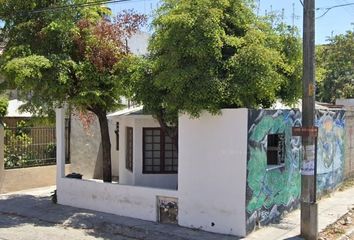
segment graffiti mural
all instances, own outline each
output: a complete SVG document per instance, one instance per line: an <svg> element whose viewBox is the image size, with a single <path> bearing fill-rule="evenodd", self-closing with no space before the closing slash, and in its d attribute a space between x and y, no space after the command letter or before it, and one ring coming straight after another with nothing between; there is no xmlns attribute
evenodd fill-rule
<svg viewBox="0 0 354 240"><path fill-rule="evenodd" d="M252 231L255 227L271 223L278 222L283 214L292 210L298 207L301 193L301 183L300 164L302 159L301 138L292 136L292 127L297 127L301 126L301 113L297 110L249 110L248 137L247 191L246 203L247 225L247 232ZM317 146L317 193L319 195L332 190L342 182L344 173L345 111L317 110L316 115L315 123L319 130ZM268 165L267 160L267 147L268 135L279 134L284 135L284 147L285 151L283 163L276 166Z"/></svg>
<svg viewBox="0 0 354 240"><path fill-rule="evenodd" d="M246 199L247 203L247 231L249 232L259 225L265 225L279 220L283 212L290 211L298 206L300 195L300 180L301 178L299 169L300 161L301 139L298 137L292 137L292 126L301 126L301 113L297 110L249 110L248 152L247 181L247 195ZM275 167L267 165L267 140L269 134L283 134L285 138L285 148L284 163L280 166Z"/></svg>
<svg viewBox="0 0 354 240"><path fill-rule="evenodd" d="M344 161L345 157L344 152L345 144L344 146L345 132L345 111L326 111L318 110L316 113L315 123L319 130L317 146L317 191L318 195L322 195L322 194L332 190L342 182L344 175Z"/></svg>

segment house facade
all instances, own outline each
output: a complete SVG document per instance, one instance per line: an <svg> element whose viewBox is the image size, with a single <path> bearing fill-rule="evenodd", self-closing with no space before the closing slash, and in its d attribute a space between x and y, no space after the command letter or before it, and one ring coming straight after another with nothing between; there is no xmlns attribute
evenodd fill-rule
<svg viewBox="0 0 354 240"><path fill-rule="evenodd" d="M131 217L152 221L174 223L186 227L239 236L244 236L260 226L276 222L286 213L299 207L301 173L300 166L302 157L301 138L292 136L292 127L301 125L301 112L295 109L275 110L223 109L219 115L212 115L205 112L197 119L184 115L179 116L178 143L177 153L170 139L162 133L158 123L152 116L143 114L141 110L117 113L109 116L110 120L119 125L119 183L105 183L95 180L81 180L65 178L65 174L62 161L58 161L58 176L57 180L58 202L61 204L86 208ZM353 160L345 157L345 147L347 135L346 112L342 110L316 110L316 124L319 128L317 177L318 195L334 190L352 170L346 170ZM63 128L63 110L57 109L57 131L59 136ZM65 144L62 137L58 137L58 160L62 156L61 147Z"/></svg>

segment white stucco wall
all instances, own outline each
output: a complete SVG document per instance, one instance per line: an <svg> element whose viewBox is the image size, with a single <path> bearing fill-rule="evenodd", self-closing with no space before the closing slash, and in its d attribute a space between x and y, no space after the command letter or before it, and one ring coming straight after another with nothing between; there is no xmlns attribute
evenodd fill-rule
<svg viewBox="0 0 354 240"><path fill-rule="evenodd" d="M112 176L117 177L118 177L119 173L119 151L117 151L116 146L116 136L115 132L116 128L116 121L113 119L108 119L108 123L110 139L111 143L111 162L112 172Z"/></svg>
<svg viewBox="0 0 354 240"><path fill-rule="evenodd" d="M126 158L125 156L126 152L126 127L132 127L134 128L134 119L132 118L118 118L119 124L119 131L120 135L119 136L120 145L119 158L119 182L120 184L129 185L135 185L134 178L134 176L132 172L126 169L126 162L125 164ZM133 130L133 148L135 148L135 140L136 138L134 129ZM135 157L135 153L133 151L133 158ZM133 162L133 173L135 165Z"/></svg>
<svg viewBox="0 0 354 240"><path fill-rule="evenodd" d="M60 204L99 211L116 214L118 215L137 218L152 221L157 221L157 200L159 196L178 198L177 191L153 188L130 186L126 186L118 184L108 183L103 183L102 181L84 180L65 178L65 135L64 137L65 128L64 117L65 113L64 109L56 109L56 125L57 147L57 177L56 181L57 185L57 191L58 203Z"/></svg>
<svg viewBox="0 0 354 240"><path fill-rule="evenodd" d="M144 127L160 127L157 121L148 115L131 115L127 116L122 116L117 119L120 123L120 144L119 159L123 160L119 162L119 174L120 184L125 184L129 185L142 186L170 189L177 189L177 174L143 174L143 137L142 135ZM125 163L126 141L126 127L133 127L133 149L134 147L133 157L134 161L133 166L133 173L125 168Z"/></svg>
<svg viewBox="0 0 354 240"><path fill-rule="evenodd" d="M81 180L65 178L60 178L57 187L58 203L65 205L82 208L109 213L151 221L157 221L157 196L177 197L177 191L168 190L153 188L130 186L126 186L118 184L114 184L98 182L87 180Z"/></svg>
<svg viewBox="0 0 354 240"><path fill-rule="evenodd" d="M345 108L353 110L354 108L354 98L350 98L352 99L336 99L336 105L343 105Z"/></svg>
<svg viewBox="0 0 354 240"><path fill-rule="evenodd" d="M64 132L64 123L63 119L64 111L57 109L57 150L57 183L58 203L71 206L89 209L152 221L157 221L157 198L160 196L178 198L178 225L199 229L207 231L242 236L246 235L246 185L247 151L247 133L248 109L227 109L222 111L222 115L213 116L204 112L199 119L190 119L186 114L179 117L179 158L178 191L158 188L154 186L150 187L130 186L139 183L152 185L157 184L161 185L173 179L177 184L177 175L172 176L150 175L146 176L141 174L142 162L142 127L158 127L156 121L149 116L136 115L119 118L120 126L120 157L119 167L121 184L102 183L97 181L70 179L64 177L64 135L59 133ZM127 126L134 127L134 175L125 169L125 130Z"/></svg>
<svg viewBox="0 0 354 240"><path fill-rule="evenodd" d="M248 109L226 109L222 111L222 115L213 116L207 113L202 114L199 119L191 119L185 115L180 116L179 121L179 170L178 185L179 199L179 224L183 226L196 228L208 231L243 236L246 234L246 215L245 211L246 195L247 142L247 133Z"/></svg>

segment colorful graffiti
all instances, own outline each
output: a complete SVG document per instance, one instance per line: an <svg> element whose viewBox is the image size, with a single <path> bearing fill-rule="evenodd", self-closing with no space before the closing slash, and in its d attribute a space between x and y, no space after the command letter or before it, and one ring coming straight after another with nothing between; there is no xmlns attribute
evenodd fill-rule
<svg viewBox="0 0 354 240"><path fill-rule="evenodd" d="M345 111L324 111L318 110L316 113L316 118L315 123L319 130L317 146L317 190L318 196L334 189L338 184L342 182L344 173L344 161L345 157L344 154L345 124Z"/></svg>
<svg viewBox="0 0 354 240"><path fill-rule="evenodd" d="M301 177L300 172L300 165L302 157L301 144L301 137L292 137L292 127L297 126L301 126L301 113L297 110L249 110L248 150L246 211L247 217L247 232L252 231L256 226L263 225L279 221L284 212L291 211L299 206ZM319 195L327 191L333 190L343 180L344 156L345 120L344 111L325 111L317 110L315 124L319 127L319 132L317 148L317 190ZM276 167L267 165L267 139L269 134L284 134L285 138L285 147L284 164Z"/></svg>
<svg viewBox="0 0 354 240"><path fill-rule="evenodd" d="M300 194L300 176L299 167L300 161L301 139L298 137L292 137L292 126L301 126L301 113L296 110L249 110L248 152L247 199L247 231L250 232L258 225L265 225L278 220L284 211L289 211L298 206ZM285 158L284 165L277 168L270 168L267 164L267 147L266 143L268 134L284 134L285 138Z"/></svg>

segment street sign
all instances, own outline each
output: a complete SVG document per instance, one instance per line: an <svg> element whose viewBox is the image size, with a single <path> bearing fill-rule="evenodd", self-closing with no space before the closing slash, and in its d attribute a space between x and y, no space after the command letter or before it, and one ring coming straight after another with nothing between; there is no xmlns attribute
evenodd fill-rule
<svg viewBox="0 0 354 240"><path fill-rule="evenodd" d="M293 136L310 137L317 137L318 135L318 128L316 127L312 127L312 126L310 127L293 127L292 130L292 134Z"/></svg>

